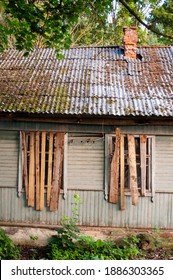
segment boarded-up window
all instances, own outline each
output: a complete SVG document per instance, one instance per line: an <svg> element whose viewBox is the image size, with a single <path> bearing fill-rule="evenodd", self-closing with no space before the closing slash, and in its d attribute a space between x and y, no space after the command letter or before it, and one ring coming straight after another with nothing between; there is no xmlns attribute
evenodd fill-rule
<svg viewBox="0 0 173 280"><path fill-rule="evenodd" d="M104 166L104 139L101 134L97 136L70 136L68 139L68 145L67 168L67 172L68 180L67 184L68 188L73 189L81 189L103 190Z"/></svg>
<svg viewBox="0 0 173 280"><path fill-rule="evenodd" d="M112 199L111 195L114 191L113 190L118 188L118 197L121 192L132 193L132 201L135 206L138 202L138 195L145 196L152 192L152 137L144 135L136 136L138 135L118 135L120 136L114 135L116 136L108 136L109 140L108 142L109 144L109 160L108 177L110 190L109 193L109 201L115 203L119 202L117 197ZM111 177L113 173L112 168L112 163L116 154L119 158L119 160L115 159L119 166L117 173L119 173L114 176L118 177L118 183L113 185L110 183L114 180ZM115 151L119 148L119 152ZM119 145L116 143L119 142Z"/></svg>
<svg viewBox="0 0 173 280"><path fill-rule="evenodd" d="M152 138L143 136L141 137L136 136L135 139L135 146L136 162L137 178L137 182L138 188L141 193L141 194L145 195L146 192L151 192L151 154L152 142ZM129 190L129 180L130 176L129 165L129 160L128 141L126 136L125 139L125 151L124 155L125 161L125 172L124 176L125 182L125 189Z"/></svg>
<svg viewBox="0 0 173 280"><path fill-rule="evenodd" d="M36 210L43 210L45 205L49 206L50 210L53 211L57 210L60 190L62 187L63 169L64 147L64 133L40 132L30 132L28 133L22 132L22 143L23 181L25 187L26 193L26 197L28 202L28 206L36 207ZM45 194L45 187L46 189L46 197Z"/></svg>

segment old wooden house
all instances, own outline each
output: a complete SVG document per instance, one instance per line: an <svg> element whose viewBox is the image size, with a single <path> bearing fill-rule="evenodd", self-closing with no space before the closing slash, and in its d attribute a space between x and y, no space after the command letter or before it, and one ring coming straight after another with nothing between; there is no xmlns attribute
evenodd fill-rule
<svg viewBox="0 0 173 280"><path fill-rule="evenodd" d="M74 194L79 194L81 203L79 209L79 225L148 228L173 228L173 82L172 77L173 55L173 48L168 46L158 47L137 47L136 28L124 28L124 47L97 47L73 48L64 52L64 59L58 61L54 50L46 48L36 49L27 57L13 49L7 50L0 54L0 224L59 224L61 218L66 215L71 216L73 198Z"/></svg>

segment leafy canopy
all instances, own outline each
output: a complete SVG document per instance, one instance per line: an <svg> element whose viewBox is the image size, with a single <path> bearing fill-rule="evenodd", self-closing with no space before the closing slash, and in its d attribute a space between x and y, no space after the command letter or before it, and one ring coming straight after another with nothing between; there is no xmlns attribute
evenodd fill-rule
<svg viewBox="0 0 173 280"><path fill-rule="evenodd" d="M71 30L72 40L72 46L92 46L121 45L123 36L123 26L137 26L138 38L138 45L155 45L172 44L173 40L172 30L173 22L173 16L172 1L148 0L145 1L141 0L127 0L129 1L121 0L112 0L112 9L107 18L107 21L103 21L97 20L95 14L86 15L84 12L80 17L78 21Z"/></svg>
<svg viewBox="0 0 173 280"><path fill-rule="evenodd" d="M43 45L56 48L58 54L60 54L61 50L70 46L71 42L71 38L70 29L74 23L78 21L78 18L82 12L89 14L94 13L99 15L100 19L104 20L106 18L111 6L111 0L84 0L45 0L41 1L35 0L16 0L0 1L1 12L0 29L0 51L1 51L9 46L9 36L11 36L10 40L18 50L26 49L26 53L32 50L33 47Z"/></svg>
<svg viewBox="0 0 173 280"><path fill-rule="evenodd" d="M20 50L24 49L26 56L35 47L54 47L60 58L62 49L66 49L70 47L75 40L79 44L84 44L96 42L103 44L104 42L103 38L106 33L106 43L112 42L110 38L121 38L122 25L138 25L138 27L145 26L145 30L149 30L159 35L158 41L166 43L170 43L173 39L172 35L173 17L173 5L172 0L166 0L162 1L158 0L130 0L128 1L122 0L37 0L0 0L0 52L9 47L14 47ZM145 41L143 29L141 28L138 35L142 38L141 42ZM78 40L84 36L81 36L80 31L87 34L84 41ZM108 15L113 17L113 24L108 23ZM88 27L86 33L86 23ZM114 41L119 43L119 39Z"/></svg>

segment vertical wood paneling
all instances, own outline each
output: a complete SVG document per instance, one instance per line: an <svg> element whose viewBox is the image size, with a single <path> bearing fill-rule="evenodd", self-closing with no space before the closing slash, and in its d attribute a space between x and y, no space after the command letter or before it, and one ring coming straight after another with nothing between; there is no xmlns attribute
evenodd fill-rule
<svg viewBox="0 0 173 280"><path fill-rule="evenodd" d="M141 135L140 138L140 156L141 172L141 195L144 196L146 195L146 150L147 152L146 147L147 138L146 135Z"/></svg>
<svg viewBox="0 0 173 280"><path fill-rule="evenodd" d="M55 211L58 209L59 199L60 190L62 186L62 177L63 167L64 149L64 133L56 133L55 142L54 157L53 176L52 186L50 202L50 211Z"/></svg>
<svg viewBox="0 0 173 280"><path fill-rule="evenodd" d="M123 210L125 209L125 199L124 182L124 135L121 135L120 144L120 209Z"/></svg>
<svg viewBox="0 0 173 280"><path fill-rule="evenodd" d="M132 203L133 205L137 205L138 203L138 192L137 177L136 160L135 140L135 139L134 135L128 135L128 152L129 164L130 182L130 189L132 196Z"/></svg>
<svg viewBox="0 0 173 280"><path fill-rule="evenodd" d="M36 210L40 210L40 132L36 132L36 139L35 146L36 144L35 151L36 155L35 157L36 163L36 167L35 165L36 169Z"/></svg>
<svg viewBox="0 0 173 280"><path fill-rule="evenodd" d="M30 135L30 154L29 171L29 182L28 199L28 206L34 207L35 195L35 140L35 136L34 132L31 132Z"/></svg>
<svg viewBox="0 0 173 280"><path fill-rule="evenodd" d="M111 163L110 181L110 188L109 201L112 203L118 203L118 199L119 193L118 194L119 184L119 172L120 154L120 141L121 137L120 130L118 127L116 130L116 134L115 147L114 152Z"/></svg>
<svg viewBox="0 0 173 280"><path fill-rule="evenodd" d="M45 178L45 158L46 142L46 132L42 132L41 135L41 170L40 187L40 210L43 210L44 208L44 194Z"/></svg>
<svg viewBox="0 0 173 280"><path fill-rule="evenodd" d="M49 145L48 160L48 180L47 195L47 206L51 205L50 204L50 199L52 184L52 178L53 162L53 133L50 132L49 137Z"/></svg>

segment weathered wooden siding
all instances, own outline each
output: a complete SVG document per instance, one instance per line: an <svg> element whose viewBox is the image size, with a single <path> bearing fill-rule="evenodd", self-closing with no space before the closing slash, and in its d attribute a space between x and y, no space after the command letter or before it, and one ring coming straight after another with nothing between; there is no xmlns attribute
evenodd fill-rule
<svg viewBox="0 0 173 280"><path fill-rule="evenodd" d="M96 153L89 149L85 159L88 157L88 163L93 161L92 169L97 173L97 177L95 190L90 190L91 184L83 185L83 190L77 190L69 189L65 200L60 195L60 202L58 211L52 212L45 206L44 211L36 211L32 208L27 206L24 192L20 198L17 197L17 186L19 135L17 132L7 132L1 131L0 138L0 221L32 223L53 224L59 224L61 217L65 215L71 216L71 204L74 194L78 193L81 199L81 203L79 213L79 225L101 226L132 227L173 228L173 140L173 136L168 136L171 132L171 128L167 128L167 136L156 136L155 143L155 157L154 161L155 169L154 183L156 191L153 204L150 197L140 197L138 206L132 206L131 196L125 196L125 211L119 211L119 205L109 203L104 198L103 182L104 182L101 170L103 170L104 154L100 150L104 151L104 146L103 141L97 142L95 147L97 151ZM69 146L69 153L68 168L70 168L68 185L77 188L73 183L72 173L74 175L73 165L79 168L77 159L73 162L74 153L78 152L78 147L75 152L74 142L71 147ZM139 128L132 127L133 132L139 133ZM86 172L91 176L90 169ZM82 158L80 157L80 163L82 165ZM161 134L161 127L158 133ZM123 131L127 131L124 126ZM79 155L83 153L81 149ZM153 131L150 130L151 136Z"/></svg>
<svg viewBox="0 0 173 280"><path fill-rule="evenodd" d="M103 137L82 137L76 136L78 137L69 137L68 142L68 152L67 156L68 160L67 166L68 188L73 189L103 189L104 177L104 141Z"/></svg>
<svg viewBox="0 0 173 280"><path fill-rule="evenodd" d="M155 126L157 125L128 125L120 126L117 122L117 125L94 125L84 124L76 123L78 124L53 123L43 122L29 121L19 121L21 122L15 121L0 121L0 130L9 131L9 130L14 131L24 130L29 131L38 131L38 130L42 131L46 130L47 131L55 131L72 132L95 133L115 133L115 129L116 127L120 127L122 132L125 133L129 133L157 135L173 135L173 125ZM76 121L77 123L77 118Z"/></svg>
<svg viewBox="0 0 173 280"><path fill-rule="evenodd" d="M18 157L18 151L19 147L18 134L17 132L8 132L0 131L0 187L16 187L17 185Z"/></svg>
<svg viewBox="0 0 173 280"><path fill-rule="evenodd" d="M173 192L173 136L157 136L155 142L155 189L159 191L166 192Z"/></svg>
<svg viewBox="0 0 173 280"><path fill-rule="evenodd" d="M122 211L119 210L119 205L111 204L104 200L104 196L102 191L75 191L69 190L67 196L67 200L60 198L59 210L55 212L50 212L45 207L43 211L36 211L32 208L26 206L24 197L18 198L15 189L4 188L0 188L0 221L31 223L50 224L55 225L59 224L60 218L65 215L71 216L71 204L73 201L73 194L78 193L81 199L81 204L79 208L79 225L94 226L106 226L125 227L144 228L142 227L151 228L173 228L173 194L156 193L155 198L153 203L151 202L150 197L140 197L138 206L132 206L131 197L127 195L125 199L126 210ZM7 203L8 200L12 203Z"/></svg>

